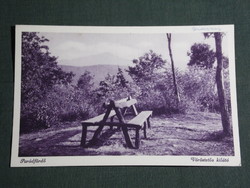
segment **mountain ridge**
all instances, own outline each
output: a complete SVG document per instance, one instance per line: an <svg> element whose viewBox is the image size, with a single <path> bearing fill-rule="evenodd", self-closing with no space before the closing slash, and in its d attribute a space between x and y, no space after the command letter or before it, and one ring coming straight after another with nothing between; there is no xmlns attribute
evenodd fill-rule
<svg viewBox="0 0 250 188"><path fill-rule="evenodd" d="M71 66L85 66L102 65L123 65L123 66L127 65L132 64L132 60L128 60L124 58L116 56L112 54L105 52L107 53L104 53L93 55L81 57L76 58L68 60L60 60L60 64Z"/></svg>
<svg viewBox="0 0 250 188"><path fill-rule="evenodd" d="M121 68L124 74L125 80L126 78L129 82L130 81L132 80L128 73L126 71L128 68L128 66L120 65L101 64L97 64L95 65L85 66L81 66L63 65L58 65L63 71L67 72L71 72L75 75L72 82L74 84L76 84L81 75L83 75L85 71L88 71L93 77L94 86L98 87L97 86L99 85L100 81L104 80L107 75L107 74L116 75L118 71L118 68Z"/></svg>

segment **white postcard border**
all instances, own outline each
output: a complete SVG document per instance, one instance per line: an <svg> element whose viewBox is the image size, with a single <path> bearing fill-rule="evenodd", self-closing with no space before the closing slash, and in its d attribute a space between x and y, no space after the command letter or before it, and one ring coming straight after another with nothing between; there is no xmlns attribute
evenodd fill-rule
<svg viewBox="0 0 250 188"><path fill-rule="evenodd" d="M117 166L126 165L139 166L143 165L148 166L241 166L238 120L236 86L235 63L229 63L230 75L230 80L232 113L234 148L235 156L71 156L63 157L59 156L53 157L19 157L18 154L19 145L20 117L21 71L21 32L44 32L67 33L178 33L213 32L224 32L228 33L229 57L229 62L235 62L234 31L234 25L215 25L193 26L175 26L133 27L125 27L83 26L41 26L17 25L16 29L15 64L14 112L13 123L12 147L11 162L11 167L17 167L62 166Z"/></svg>

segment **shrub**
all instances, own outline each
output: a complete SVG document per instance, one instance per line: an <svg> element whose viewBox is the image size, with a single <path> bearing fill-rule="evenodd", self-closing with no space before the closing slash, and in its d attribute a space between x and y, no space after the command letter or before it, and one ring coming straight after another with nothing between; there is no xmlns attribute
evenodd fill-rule
<svg viewBox="0 0 250 188"><path fill-rule="evenodd" d="M181 84L180 85L182 86L180 91L181 91L182 96L184 96L182 102L184 105L189 106L187 110L203 110L201 111L208 110L213 112L217 112L219 107L215 77L215 70L214 68L208 69L203 68L194 66L190 67L189 67L188 71L184 72L180 80Z"/></svg>
<svg viewBox="0 0 250 188"><path fill-rule="evenodd" d="M63 71L57 64L57 58L50 54L48 46L45 45L49 40L43 37L39 37L38 33L32 32L22 32L22 67L21 90L21 116L20 127L21 131L23 130L28 131L28 129L32 130L38 127L50 127L52 122L57 121L56 115L52 115L57 113L57 109L51 110L49 101L46 100L55 85L67 85L72 81L73 73L68 73Z"/></svg>
<svg viewBox="0 0 250 188"><path fill-rule="evenodd" d="M122 98L125 98L129 96L132 96L132 98L137 98L140 94L140 89L137 85L132 82L128 82L123 75L123 71L119 68L118 67L118 71L116 75L112 75L108 74L105 78L105 80L101 81L99 85L99 88L95 91L99 97L100 101L105 102L107 102L107 100L118 100Z"/></svg>

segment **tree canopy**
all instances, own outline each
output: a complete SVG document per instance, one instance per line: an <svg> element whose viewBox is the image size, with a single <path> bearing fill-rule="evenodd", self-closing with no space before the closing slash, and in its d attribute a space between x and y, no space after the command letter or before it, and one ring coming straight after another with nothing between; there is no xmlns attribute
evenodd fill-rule
<svg viewBox="0 0 250 188"><path fill-rule="evenodd" d="M72 81L73 73L67 73L63 71L57 64L57 58L51 55L49 51L49 47L45 43L50 41L44 37L39 37L37 33L33 32L23 32L22 35L22 81L21 85L22 89L21 88L22 94L22 102L26 102L26 99L34 98L39 98L43 96L53 85L58 84L67 84Z"/></svg>
<svg viewBox="0 0 250 188"><path fill-rule="evenodd" d="M100 97L107 98L118 98L122 95L129 96L131 91L130 85L129 81L127 81L124 75L123 70L119 67L116 75L107 74L107 75L104 80L100 82L98 90L98 94Z"/></svg>
<svg viewBox="0 0 250 188"><path fill-rule="evenodd" d="M119 66L118 71L116 77L116 84L121 85L123 87L127 87L128 83L128 82L125 78L122 70Z"/></svg>
<svg viewBox="0 0 250 188"><path fill-rule="evenodd" d="M129 66L128 71L129 75L131 76L134 81L138 82L142 80L144 81L152 79L159 69L163 68L166 62L162 59L161 55L156 54L156 53L151 50L150 51L146 53L142 56L137 59L134 59L133 62L135 66L133 67Z"/></svg>
<svg viewBox="0 0 250 188"><path fill-rule="evenodd" d="M186 54L190 57L190 61L188 63L189 66L195 65L199 67L208 68L212 68L215 61L215 53L210 47L210 45L202 43L196 43L192 45L189 52Z"/></svg>
<svg viewBox="0 0 250 188"><path fill-rule="evenodd" d="M42 104L43 100L48 92L53 88L53 86L62 84L65 85L69 84L72 80L73 74L72 72L68 73L64 72L57 64L57 58L51 55L49 51L49 48L46 44L49 40L44 37L40 37L37 32L22 32L22 65L21 88L21 106L22 110L21 117L21 121L26 119L27 120L33 119L35 121L41 118L41 110L46 107ZM42 107L38 107L39 101Z"/></svg>
<svg viewBox="0 0 250 188"><path fill-rule="evenodd" d="M93 77L89 71L85 71L84 74L81 75L77 83L77 87L84 90L89 91L93 86L94 85L93 81Z"/></svg>

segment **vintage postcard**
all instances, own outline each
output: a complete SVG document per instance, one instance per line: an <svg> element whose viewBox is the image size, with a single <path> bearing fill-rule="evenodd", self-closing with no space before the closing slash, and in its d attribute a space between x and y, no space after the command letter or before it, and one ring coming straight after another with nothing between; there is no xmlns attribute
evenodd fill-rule
<svg viewBox="0 0 250 188"><path fill-rule="evenodd" d="M121 27L37 26L17 25L16 30L15 63L15 91L11 167L66 166L141 165L164 166L241 166L237 110L234 38L234 25L226 25L155 27Z"/></svg>

